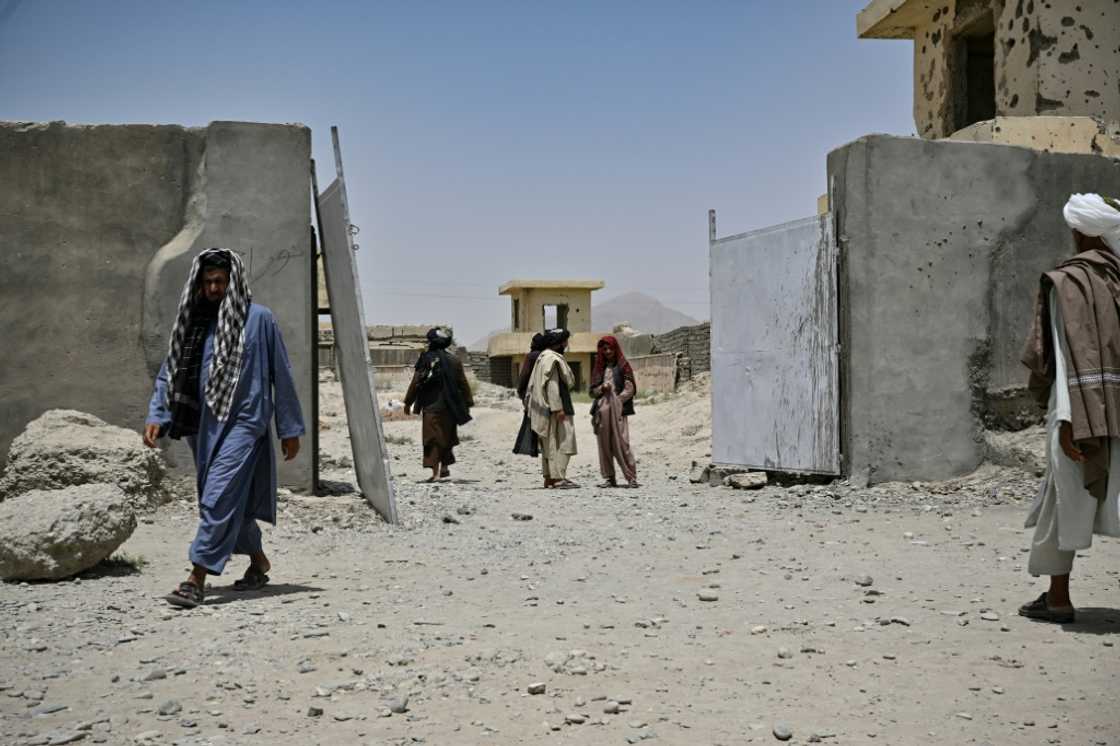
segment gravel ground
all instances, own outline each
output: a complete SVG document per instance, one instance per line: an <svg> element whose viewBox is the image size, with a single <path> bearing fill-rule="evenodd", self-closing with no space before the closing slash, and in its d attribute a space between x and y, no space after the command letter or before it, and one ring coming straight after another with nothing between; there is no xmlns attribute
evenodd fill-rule
<svg viewBox="0 0 1120 746"><path fill-rule="evenodd" d="M776 485L749 491L689 483L690 464L709 458L708 398L704 380L677 395L642 404L632 424L642 489L600 490L588 418L578 418L581 449L570 474L586 488L563 492L540 489L539 463L509 453L520 418L518 405L495 387L481 386L475 422L468 426L451 482L421 485L418 420L388 421L402 525L384 526L356 493L338 386L324 382L321 424L325 497L283 494L279 525L265 531L273 584L255 594L230 591L245 559L214 580L205 607L183 613L159 600L183 577L194 520L189 495L144 518L116 561L68 582L0 585L0 744L104 743L261 744L769 743L1120 744L1120 542L1099 538L1076 562L1074 588L1080 621L1064 627L1030 623L1014 611L1043 588L1025 573L1027 534L1020 528L1038 480L1028 472L990 466L954 482L880 485L861 489L844 483Z"/></svg>

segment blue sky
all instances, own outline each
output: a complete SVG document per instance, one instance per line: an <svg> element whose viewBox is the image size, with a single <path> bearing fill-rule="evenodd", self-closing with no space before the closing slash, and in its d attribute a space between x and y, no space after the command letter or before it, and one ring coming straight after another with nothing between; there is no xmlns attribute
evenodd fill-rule
<svg viewBox="0 0 1120 746"><path fill-rule="evenodd" d="M360 226L360 268L369 323L451 322L464 343L506 323L509 301L496 295L498 284L515 277L605 279L597 300L640 289L697 318L707 318L707 208L716 208L721 236L811 215L825 186L825 157L830 150L869 132L913 134L911 43L857 40L854 17L866 0L740 0L736 2L190 2L0 1L0 119L202 125L218 119L304 123L311 127L323 186L332 178L329 125L340 126L353 221Z"/></svg>

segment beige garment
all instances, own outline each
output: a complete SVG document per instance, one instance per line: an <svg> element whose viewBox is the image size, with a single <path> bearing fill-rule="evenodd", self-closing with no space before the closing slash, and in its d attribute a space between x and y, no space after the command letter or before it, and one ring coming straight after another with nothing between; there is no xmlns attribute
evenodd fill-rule
<svg viewBox="0 0 1120 746"><path fill-rule="evenodd" d="M1035 528L1028 564L1028 572L1033 575L1067 575L1071 570L1076 551L1089 548L1094 534L1120 537L1120 442L1113 438L1108 449L1111 462L1108 472L1106 496L1103 501L1096 499L1086 489L1081 465L1069 459L1060 447L1060 425L1071 420L1071 403L1066 363L1069 356L1069 347L1056 290L1051 288L1049 295L1049 320L1054 356L1055 376L1049 392L1048 412L1046 418L1048 468L1026 522L1026 526Z"/></svg>
<svg viewBox="0 0 1120 746"><path fill-rule="evenodd" d="M618 461L625 479L629 482L636 482L636 463L631 450L629 436L628 419L623 413L623 403L634 396L634 388L631 381L626 380L623 392L614 392L612 383L615 379L613 368L608 368L604 371L603 384L595 417L595 430L597 437L601 475L607 480L614 482L616 478L614 462Z"/></svg>
<svg viewBox="0 0 1120 746"><path fill-rule="evenodd" d="M563 411L563 402L560 395L560 380L571 390L575 382L574 376L563 356L551 350L545 350L539 355L530 378L528 401L531 427L540 439L542 466L553 471L566 471L568 457L577 454L574 420L570 415L561 422L553 414ZM566 478L563 476L550 476L550 478Z"/></svg>

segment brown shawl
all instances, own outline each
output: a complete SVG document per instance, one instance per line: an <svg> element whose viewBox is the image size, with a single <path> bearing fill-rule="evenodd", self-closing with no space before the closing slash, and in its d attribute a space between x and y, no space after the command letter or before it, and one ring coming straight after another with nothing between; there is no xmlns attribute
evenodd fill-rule
<svg viewBox="0 0 1120 746"><path fill-rule="evenodd" d="M1120 437L1120 257L1110 251L1095 249L1078 254L1041 277L1034 321L1021 362L1030 369L1029 388L1041 405L1046 406L1055 374L1054 354L1048 298L1051 286L1055 289L1068 346L1067 368L1073 440L1089 460L1084 466L1085 486L1096 497L1103 500L1107 486L1110 438Z"/></svg>

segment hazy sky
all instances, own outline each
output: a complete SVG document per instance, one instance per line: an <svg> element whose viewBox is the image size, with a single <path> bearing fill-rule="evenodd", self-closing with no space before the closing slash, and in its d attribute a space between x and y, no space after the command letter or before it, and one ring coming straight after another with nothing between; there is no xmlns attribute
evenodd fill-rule
<svg viewBox="0 0 1120 746"><path fill-rule="evenodd" d="M642 290L695 317L707 318L707 210L715 207L722 236L814 214L816 197L825 191L825 154L866 132L911 134L911 42L859 41L854 18L867 0L510 2L156 2L0 1L0 119L203 125L213 120L300 122L310 126L322 186L334 178L328 127L339 125L353 220L360 228L360 263L368 323L452 323L464 344L507 322L509 300L495 295L501 282L515 277L603 279L597 301L631 290Z"/></svg>

